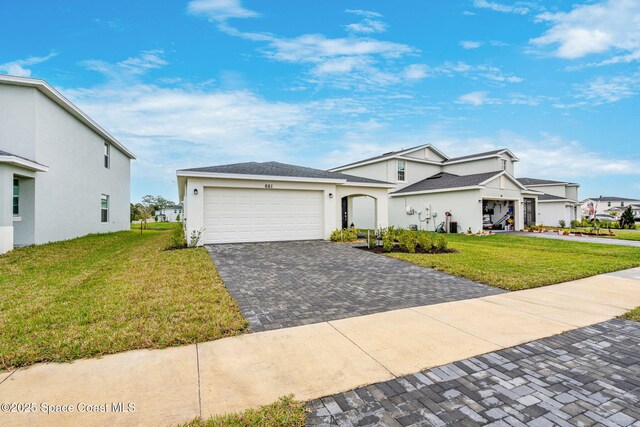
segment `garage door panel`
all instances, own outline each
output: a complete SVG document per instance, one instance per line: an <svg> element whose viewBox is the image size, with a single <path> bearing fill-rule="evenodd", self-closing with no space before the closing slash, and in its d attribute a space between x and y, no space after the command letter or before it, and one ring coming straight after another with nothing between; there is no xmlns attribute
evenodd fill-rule
<svg viewBox="0 0 640 427"><path fill-rule="evenodd" d="M204 243L222 243L264 241L321 239L323 235L323 193L319 191L219 188L205 188L204 219L205 226Z"/></svg>

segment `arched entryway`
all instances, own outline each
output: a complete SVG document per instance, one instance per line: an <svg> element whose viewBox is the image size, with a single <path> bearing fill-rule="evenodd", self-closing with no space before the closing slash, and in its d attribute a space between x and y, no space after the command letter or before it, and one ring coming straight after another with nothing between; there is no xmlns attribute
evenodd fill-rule
<svg viewBox="0 0 640 427"><path fill-rule="evenodd" d="M355 194L342 197L341 202L341 228L355 227L361 229L373 229L377 228L377 199L369 195L361 194Z"/></svg>

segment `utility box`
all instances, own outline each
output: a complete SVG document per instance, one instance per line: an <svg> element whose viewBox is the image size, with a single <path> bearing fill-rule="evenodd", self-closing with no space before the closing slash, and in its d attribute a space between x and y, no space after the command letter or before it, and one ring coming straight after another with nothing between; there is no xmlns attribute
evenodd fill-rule
<svg viewBox="0 0 640 427"><path fill-rule="evenodd" d="M449 233L457 233L458 227L458 225L456 221L451 221L449 225Z"/></svg>

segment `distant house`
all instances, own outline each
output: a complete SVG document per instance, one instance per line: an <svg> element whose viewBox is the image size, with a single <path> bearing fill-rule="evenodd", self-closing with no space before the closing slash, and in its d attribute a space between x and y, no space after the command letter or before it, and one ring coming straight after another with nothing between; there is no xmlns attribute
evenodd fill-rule
<svg viewBox="0 0 640 427"><path fill-rule="evenodd" d="M92 233L112 232L129 229L130 175L130 161L136 158L128 149L43 80L0 75L0 254L20 246L64 240Z"/></svg>
<svg viewBox="0 0 640 427"><path fill-rule="evenodd" d="M592 202L595 208L597 205L597 214L606 214L615 216L622 212L627 206L632 205L640 206L640 199L633 199L614 196L604 196L598 197L584 199L581 203L581 213L582 217L586 217L590 216L589 204ZM640 215L640 208L637 214Z"/></svg>
<svg viewBox="0 0 640 427"><path fill-rule="evenodd" d="M154 211L154 218L157 218L157 222L178 222L183 220L183 208L180 204L172 206Z"/></svg>

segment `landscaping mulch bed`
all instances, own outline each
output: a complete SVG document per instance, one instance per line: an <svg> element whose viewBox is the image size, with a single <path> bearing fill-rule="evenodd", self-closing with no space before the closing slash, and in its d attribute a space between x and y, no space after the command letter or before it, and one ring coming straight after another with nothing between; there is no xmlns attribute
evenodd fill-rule
<svg viewBox="0 0 640 427"><path fill-rule="evenodd" d="M396 245L391 252L387 252L380 246L374 248L370 248L366 246L355 246L356 248L370 252L381 254L394 253L410 253ZM454 249L449 248L444 250L425 250L420 247L416 247L416 251L412 253L421 254L437 254L458 253L458 251Z"/></svg>

